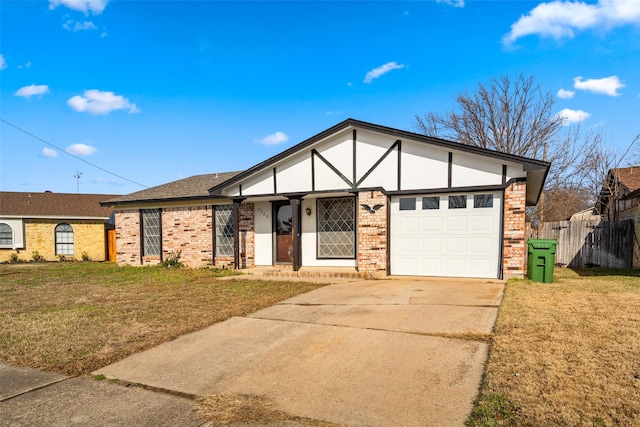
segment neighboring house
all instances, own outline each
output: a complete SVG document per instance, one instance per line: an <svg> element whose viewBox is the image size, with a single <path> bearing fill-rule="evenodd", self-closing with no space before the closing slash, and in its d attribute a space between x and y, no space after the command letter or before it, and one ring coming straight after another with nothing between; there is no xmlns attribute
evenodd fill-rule
<svg viewBox="0 0 640 427"><path fill-rule="evenodd" d="M609 220L621 220L632 219L634 222L634 231L633 268L640 268L640 245L638 237L640 234L640 166L633 166L624 168L616 168L609 170L596 204L597 211L601 213L602 219Z"/></svg>
<svg viewBox="0 0 640 427"><path fill-rule="evenodd" d="M575 213L570 216L569 221L578 221L597 220L602 218L596 211L595 207L591 207L586 209L579 211Z"/></svg>
<svg viewBox="0 0 640 427"><path fill-rule="evenodd" d="M117 260L120 264L143 265L157 264L166 257L180 253L182 262L190 266L228 265L238 268L269 266L296 271L305 267L349 267L376 275L414 275L494 278L523 276L525 268L525 207L537 203L549 166L547 162L497 152L355 120L348 119L247 170L237 173L200 175L106 201L104 206L113 206L116 212Z"/></svg>
<svg viewBox="0 0 640 427"><path fill-rule="evenodd" d="M610 220L631 219L640 218L640 211L639 207L640 195L640 166L633 166L624 168L616 168L609 170L596 204L597 211L601 213L603 219Z"/></svg>
<svg viewBox="0 0 640 427"><path fill-rule="evenodd" d="M20 260L28 261L32 259L35 252L48 261L58 260L62 256L68 259L80 260L85 253L91 260L102 261L107 260L106 247L106 232L109 223L113 224L112 212L114 208L99 205L101 201L118 197L114 195L94 194L64 194L47 191L43 193L13 192L0 192L0 262L9 260L12 254L17 254Z"/></svg>

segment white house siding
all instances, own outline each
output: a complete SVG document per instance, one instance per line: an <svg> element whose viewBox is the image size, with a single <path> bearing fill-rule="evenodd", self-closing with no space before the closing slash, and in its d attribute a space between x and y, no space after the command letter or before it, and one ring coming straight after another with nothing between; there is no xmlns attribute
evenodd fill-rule
<svg viewBox="0 0 640 427"><path fill-rule="evenodd" d="M276 184L278 193L290 193L310 191L311 187L311 157L310 152L305 152L289 160L276 165ZM273 192L273 184L270 191Z"/></svg>
<svg viewBox="0 0 640 427"><path fill-rule="evenodd" d="M460 153L455 151L452 156L452 187L462 187L488 185L500 185L502 182L502 163L497 161L493 162L487 159L479 161L478 157Z"/></svg>
<svg viewBox="0 0 640 427"><path fill-rule="evenodd" d="M260 173L255 176L248 179L243 185L243 196L253 195L268 194L272 193L274 189L273 174L272 170L267 170L267 171Z"/></svg>
<svg viewBox="0 0 640 427"><path fill-rule="evenodd" d="M272 252L273 248L272 225L272 207L270 202L258 202L254 204L255 248L255 262L256 266L269 266L273 264L273 256Z"/></svg>
<svg viewBox="0 0 640 427"><path fill-rule="evenodd" d="M425 145L408 141L402 143L401 166L402 171L401 182L402 190L442 188L446 188L448 184L448 151Z"/></svg>

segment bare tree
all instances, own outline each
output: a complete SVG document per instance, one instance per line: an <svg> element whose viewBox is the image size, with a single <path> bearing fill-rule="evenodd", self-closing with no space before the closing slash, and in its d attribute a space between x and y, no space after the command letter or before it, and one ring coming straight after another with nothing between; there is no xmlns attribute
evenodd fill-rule
<svg viewBox="0 0 640 427"><path fill-rule="evenodd" d="M544 208L549 214L544 216L546 220L566 217L593 204L614 157L612 150L604 146L602 133L592 131L584 133L579 126L564 127L565 121L563 117L553 113L554 97L535 82L534 76L525 76L521 74L514 80L507 75L491 79L488 84L480 83L474 94L462 93L456 99L456 108L444 114L432 113L415 116L417 131L432 136L450 139L461 143L526 157L542 159L552 163L545 185L546 198ZM529 217L535 220L543 217L540 206L528 210Z"/></svg>
<svg viewBox="0 0 640 427"><path fill-rule="evenodd" d="M564 122L563 118L552 113L554 98L550 92L544 92L533 76L526 77L521 74L514 81L507 75L497 78L492 78L488 84L480 83L476 92L471 95L466 93L458 95L456 100L458 108L444 114L431 113L415 117L418 131L427 135L451 139L461 143L527 157L542 157L544 144L553 139L559 131Z"/></svg>

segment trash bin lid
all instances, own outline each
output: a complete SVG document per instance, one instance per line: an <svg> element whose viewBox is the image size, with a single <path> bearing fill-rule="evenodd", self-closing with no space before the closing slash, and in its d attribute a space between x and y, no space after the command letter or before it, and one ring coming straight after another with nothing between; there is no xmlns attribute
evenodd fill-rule
<svg viewBox="0 0 640 427"><path fill-rule="evenodd" d="M558 243L558 241L554 239L531 239L527 242L529 246L529 247L535 249L550 249L556 247Z"/></svg>

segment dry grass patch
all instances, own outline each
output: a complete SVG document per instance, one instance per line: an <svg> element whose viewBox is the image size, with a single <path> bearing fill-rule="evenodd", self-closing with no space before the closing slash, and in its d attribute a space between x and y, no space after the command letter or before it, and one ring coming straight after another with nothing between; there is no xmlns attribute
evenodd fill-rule
<svg viewBox="0 0 640 427"><path fill-rule="evenodd" d="M294 416L278 410L270 400L262 396L227 393L222 393L197 399L196 411L200 416L221 426L248 425L288 425L318 427L330 427L339 425L323 421Z"/></svg>
<svg viewBox="0 0 640 427"><path fill-rule="evenodd" d="M229 273L206 269L169 269L153 267L121 267L108 263L49 263L37 265L0 265L0 361L71 375L85 374L135 353L234 316L242 316L298 294L324 285L311 283L258 281L254 280L215 280L220 276Z"/></svg>
<svg viewBox="0 0 640 427"><path fill-rule="evenodd" d="M493 342L480 395L467 425L546 426L551 425L574 426L615 426L640 425L640 271L615 272L599 270L580 270L556 269L555 283L541 284L528 281L512 281L507 284L495 329Z"/></svg>

